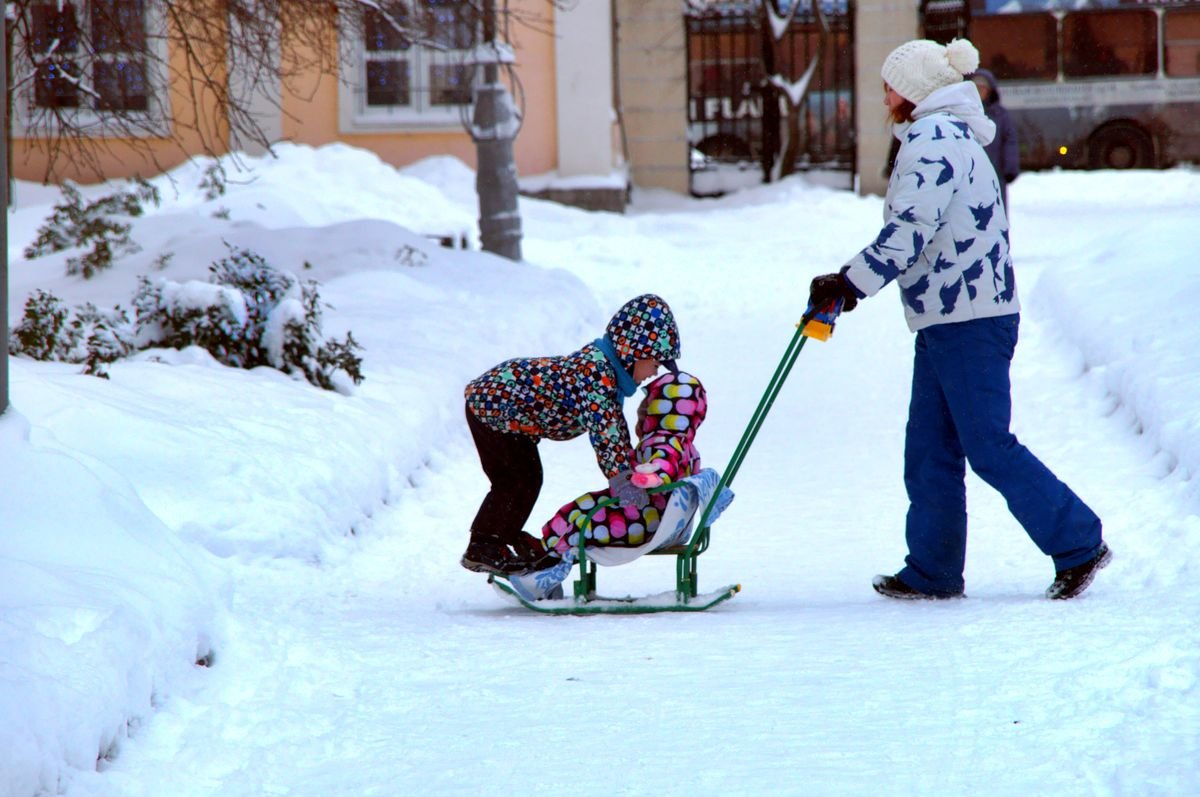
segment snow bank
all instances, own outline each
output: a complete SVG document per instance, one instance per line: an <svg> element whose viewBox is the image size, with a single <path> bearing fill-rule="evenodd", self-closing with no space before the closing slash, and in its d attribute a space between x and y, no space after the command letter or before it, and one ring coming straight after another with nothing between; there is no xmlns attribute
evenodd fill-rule
<svg viewBox="0 0 1200 797"><path fill-rule="evenodd" d="M0 727L0 786L6 796L56 792L62 766L92 768L118 748L129 727L137 724L186 672L211 655L217 638L219 574L201 549L178 540L144 505L126 480L103 464L64 449L11 408L0 420L0 484L6 485L0 516L5 541L0 566L0 713L6 720ZM22 371L23 391L35 390L36 375Z"/></svg>
<svg viewBox="0 0 1200 797"><path fill-rule="evenodd" d="M1031 295L1031 310L1054 319L1056 327L1081 350L1085 368L1100 373L1106 388L1134 415L1142 433L1168 457L1167 470L1183 467L1182 478L1192 481L1191 494L1200 498L1200 487L1192 477L1200 473L1200 381L1195 346L1182 341L1200 341L1200 316L1192 298L1200 294L1200 273L1194 265L1195 220L1193 201L1200 192L1200 174L1187 171L1158 173L1114 174L1035 174L1021 178L1040 185L1023 185L1022 201L1033 204L1024 214L1038 217L1043 224L1077 225L1081 212L1092 218L1083 236L1046 235L1046 239L1075 241L1041 277ZM1120 204L1112 202L1114 188L1124 200L1155 211L1151 218L1122 234L1112 232L1126 227ZM1087 207L1088 196L1095 197L1095 207ZM1087 192L1089 183L1100 190ZM1017 225L1015 235L1024 234Z"/></svg>

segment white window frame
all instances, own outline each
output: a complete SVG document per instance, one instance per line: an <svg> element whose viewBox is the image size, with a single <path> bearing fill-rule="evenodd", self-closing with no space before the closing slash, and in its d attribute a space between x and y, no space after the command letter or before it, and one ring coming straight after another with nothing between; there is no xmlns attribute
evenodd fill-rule
<svg viewBox="0 0 1200 797"><path fill-rule="evenodd" d="M36 105L36 69L27 62L13 64L13 137L33 137L56 133L61 126L59 117L71 117L70 127L92 137L160 137L170 134L170 104L168 86L166 21L164 9L157 0L144 0L146 50L144 73L147 89L147 108L143 110L96 110L89 104L93 94L93 74L86 68L80 70L81 97L83 104L76 108L53 108ZM91 23L91 0L77 0L76 21L81 30ZM95 54L95 60L118 60L111 55ZM57 0L39 0L38 5L55 5ZM18 52L28 52L26 43L21 41ZM81 54L78 59L88 67L87 56Z"/></svg>
<svg viewBox="0 0 1200 797"><path fill-rule="evenodd" d="M464 111L470 103L451 105L429 105L432 83L430 75L432 69L439 66L460 66L466 64L475 46L468 49L442 50L414 43L402 51L368 52L366 46L366 20L364 15L348 24L339 26L339 42L343 64L351 64L352 75L339 86L339 133L364 133L399 130L446 131L462 129ZM405 60L409 62L409 85L410 105L372 106L367 104L367 65L369 61Z"/></svg>

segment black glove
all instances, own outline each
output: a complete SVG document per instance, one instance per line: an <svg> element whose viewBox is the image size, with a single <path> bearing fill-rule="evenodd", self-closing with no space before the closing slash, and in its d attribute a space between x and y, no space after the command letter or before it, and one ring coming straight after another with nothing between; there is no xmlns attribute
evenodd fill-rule
<svg viewBox="0 0 1200 797"><path fill-rule="evenodd" d="M649 502L649 497L646 490L632 483L631 478L633 471L628 469L622 471L609 479L610 494L621 506L630 505L640 510L646 507Z"/></svg>
<svg viewBox="0 0 1200 797"><path fill-rule="evenodd" d="M824 308L838 299L843 299L842 312L850 312L855 308L858 302L857 293L843 273L833 273L815 277L810 284L810 291L809 302L814 309L819 310Z"/></svg>

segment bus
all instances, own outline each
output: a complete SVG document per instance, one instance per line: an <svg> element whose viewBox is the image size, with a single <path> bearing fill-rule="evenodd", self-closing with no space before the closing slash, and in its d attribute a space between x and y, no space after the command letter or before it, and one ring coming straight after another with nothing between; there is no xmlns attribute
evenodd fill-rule
<svg viewBox="0 0 1200 797"><path fill-rule="evenodd" d="M981 66L993 72L998 80L1001 99L1016 127L1020 141L1022 169L1043 169L1052 167L1099 169L1162 168L1182 163L1200 163L1200 0L1177 2L1138 2L1118 0L1099 6L1051 10L1023 10L1016 0L1010 0L995 11L972 6L968 25L969 37L980 51Z"/></svg>

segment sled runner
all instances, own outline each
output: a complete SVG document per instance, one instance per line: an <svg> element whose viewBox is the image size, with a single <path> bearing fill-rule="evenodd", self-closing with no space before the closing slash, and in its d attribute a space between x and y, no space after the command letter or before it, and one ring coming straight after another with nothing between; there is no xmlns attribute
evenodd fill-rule
<svg viewBox="0 0 1200 797"><path fill-rule="evenodd" d="M586 547L583 530L569 556L550 570L519 576L489 575L488 581L502 594L537 612L552 614L628 614L706 610L736 595L742 587L735 583L707 593L698 592L698 557L709 548L712 524L733 499L730 486L808 337L827 340L842 306L840 302L817 313L810 307L802 318L723 474L707 468L692 476L648 491L672 493L655 536L644 546L624 548ZM676 555L676 590L648 596L604 597L597 593L597 564L609 566L627 563L644 555ZM571 596L562 596L561 584L577 562L579 571ZM588 513L584 527L601 508L617 504L613 499L604 499Z"/></svg>

